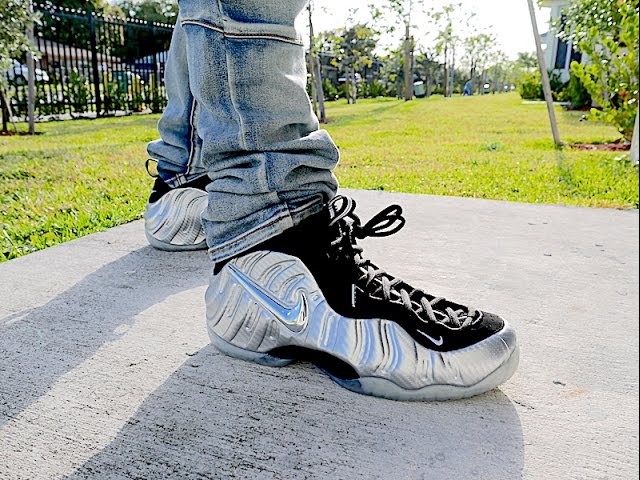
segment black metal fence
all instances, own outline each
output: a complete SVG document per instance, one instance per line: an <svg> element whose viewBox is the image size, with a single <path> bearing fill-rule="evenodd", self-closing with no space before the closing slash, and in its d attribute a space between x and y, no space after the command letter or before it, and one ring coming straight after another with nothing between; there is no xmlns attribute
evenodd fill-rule
<svg viewBox="0 0 640 480"><path fill-rule="evenodd" d="M124 112L161 111L166 104L166 93L164 85L164 69L173 28L169 25L144 22L137 20L109 17L94 13L58 8L50 4L35 4L36 9L40 12L40 23L36 25L34 43L40 54L35 71L36 97L35 110L37 117L75 116L92 115L101 116ZM8 80L13 114L19 117L27 116L27 85L28 73L25 61L17 59L6 74Z"/></svg>

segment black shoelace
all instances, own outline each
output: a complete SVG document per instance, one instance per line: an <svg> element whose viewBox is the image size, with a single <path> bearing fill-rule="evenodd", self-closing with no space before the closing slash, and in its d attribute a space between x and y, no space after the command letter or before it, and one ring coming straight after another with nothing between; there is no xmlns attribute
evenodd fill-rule
<svg viewBox="0 0 640 480"><path fill-rule="evenodd" d="M451 328L463 328L479 320L481 314L472 308L452 304L442 297L434 297L418 289L407 290L405 282L390 275L362 256L362 248L357 245L356 240L371 237L386 237L398 232L406 224L400 205L390 205L378 213L363 226L355 212L356 202L349 197L337 196L328 204L331 218L329 228L337 228L338 233L331 243L332 249L337 258L353 261L361 274L356 283L362 285L362 289L372 297L401 304L406 308L416 313L421 320L441 323Z"/></svg>

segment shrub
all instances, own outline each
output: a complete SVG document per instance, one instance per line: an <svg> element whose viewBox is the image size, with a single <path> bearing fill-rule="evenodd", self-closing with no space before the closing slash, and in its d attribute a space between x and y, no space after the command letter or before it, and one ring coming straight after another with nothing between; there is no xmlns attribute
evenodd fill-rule
<svg viewBox="0 0 640 480"><path fill-rule="evenodd" d="M552 94L554 101L567 101L565 93L565 89L567 84L561 80L561 76L559 72L555 72L551 71L549 74L549 78L550 86Z"/></svg>
<svg viewBox="0 0 640 480"><path fill-rule="evenodd" d="M69 74L66 93L73 112L77 112L80 113L88 111L88 107L91 100L91 93L89 84L85 77L76 70L74 70Z"/></svg>
<svg viewBox="0 0 640 480"><path fill-rule="evenodd" d="M544 94L540 72L536 71L524 75L518 87L518 92L523 99L528 100L544 100ZM552 95L554 101L566 101L566 83L562 82L560 74L557 72L549 72L549 79Z"/></svg>
<svg viewBox="0 0 640 480"><path fill-rule="evenodd" d="M336 99L339 98L347 98L347 84L346 82L341 84L337 87L337 94Z"/></svg>
<svg viewBox="0 0 640 480"><path fill-rule="evenodd" d="M324 96L325 100L338 100L338 90L333 84L329 78L325 78L322 83Z"/></svg>
<svg viewBox="0 0 640 480"><path fill-rule="evenodd" d="M579 80L600 108L591 110L591 118L611 123L627 140L631 140L639 99L639 81L638 68L639 46L639 10L637 1L581 0L574 0L570 4L566 17L567 21L561 34L563 38L577 45L580 51L587 55L590 60L587 64L572 62L571 71Z"/></svg>
<svg viewBox="0 0 640 480"><path fill-rule="evenodd" d="M573 73L571 73L570 78L565 91L565 98L570 103L569 108L574 109L582 109L591 105L592 101L591 96L577 76Z"/></svg>
<svg viewBox="0 0 640 480"><path fill-rule="evenodd" d="M120 87L119 82L108 82L105 86L103 97L103 111L108 112L122 110L126 110L126 94Z"/></svg>
<svg viewBox="0 0 640 480"><path fill-rule="evenodd" d="M388 94L387 89L383 83L378 80L373 80L369 86L369 95L374 98L379 97L387 96Z"/></svg>
<svg viewBox="0 0 640 480"><path fill-rule="evenodd" d="M528 73L524 75L520 84L518 87L518 92L523 100L536 100L544 98L541 80L539 72L535 71L537 72L532 73Z"/></svg>

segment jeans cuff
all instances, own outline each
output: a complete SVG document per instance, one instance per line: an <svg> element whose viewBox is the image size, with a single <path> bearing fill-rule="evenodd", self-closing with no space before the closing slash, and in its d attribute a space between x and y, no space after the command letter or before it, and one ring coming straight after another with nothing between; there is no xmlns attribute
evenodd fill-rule
<svg viewBox="0 0 640 480"><path fill-rule="evenodd" d="M207 175L206 171L205 173L184 174L174 175L168 178L165 178L161 175L162 180L171 188L178 188L188 183L203 177Z"/></svg>
<svg viewBox="0 0 640 480"><path fill-rule="evenodd" d="M305 219L321 211L324 206L322 196L318 196L300 202L280 204L274 209L268 220L263 222L246 232L220 244L216 244L209 248L208 252L211 260L215 263L228 259L237 255L284 232L284 231L297 225Z"/></svg>

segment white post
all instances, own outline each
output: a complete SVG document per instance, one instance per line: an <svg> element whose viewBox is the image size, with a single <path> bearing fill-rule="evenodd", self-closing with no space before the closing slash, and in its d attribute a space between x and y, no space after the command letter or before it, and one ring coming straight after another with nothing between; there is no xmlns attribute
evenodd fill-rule
<svg viewBox="0 0 640 480"><path fill-rule="evenodd" d="M630 157L632 163L637 164L639 163L639 146L640 148L639 141L639 118L640 110L637 110L636 116L631 144Z"/></svg>
<svg viewBox="0 0 640 480"><path fill-rule="evenodd" d="M28 128L29 134L33 135L35 132L35 66L33 54L29 50L26 56L28 79ZM29 22L26 33L30 44L30 48L33 48L34 44L34 31L33 22ZM29 12L33 14L33 6L32 1L29 1Z"/></svg>
<svg viewBox="0 0 640 480"><path fill-rule="evenodd" d="M317 88L317 84L315 81L315 77L316 73L314 59L314 31L312 15L312 8L313 6L310 0L307 6L309 18L308 17L309 25L309 43L308 72L311 78L311 93L310 97L315 115L318 116Z"/></svg>
<svg viewBox="0 0 640 480"><path fill-rule="evenodd" d="M533 2L532 0L527 0L528 4L535 41L537 57L542 81L543 91L546 103L552 131L553 138L556 146L562 146L557 126L549 78L539 35Z"/></svg>

